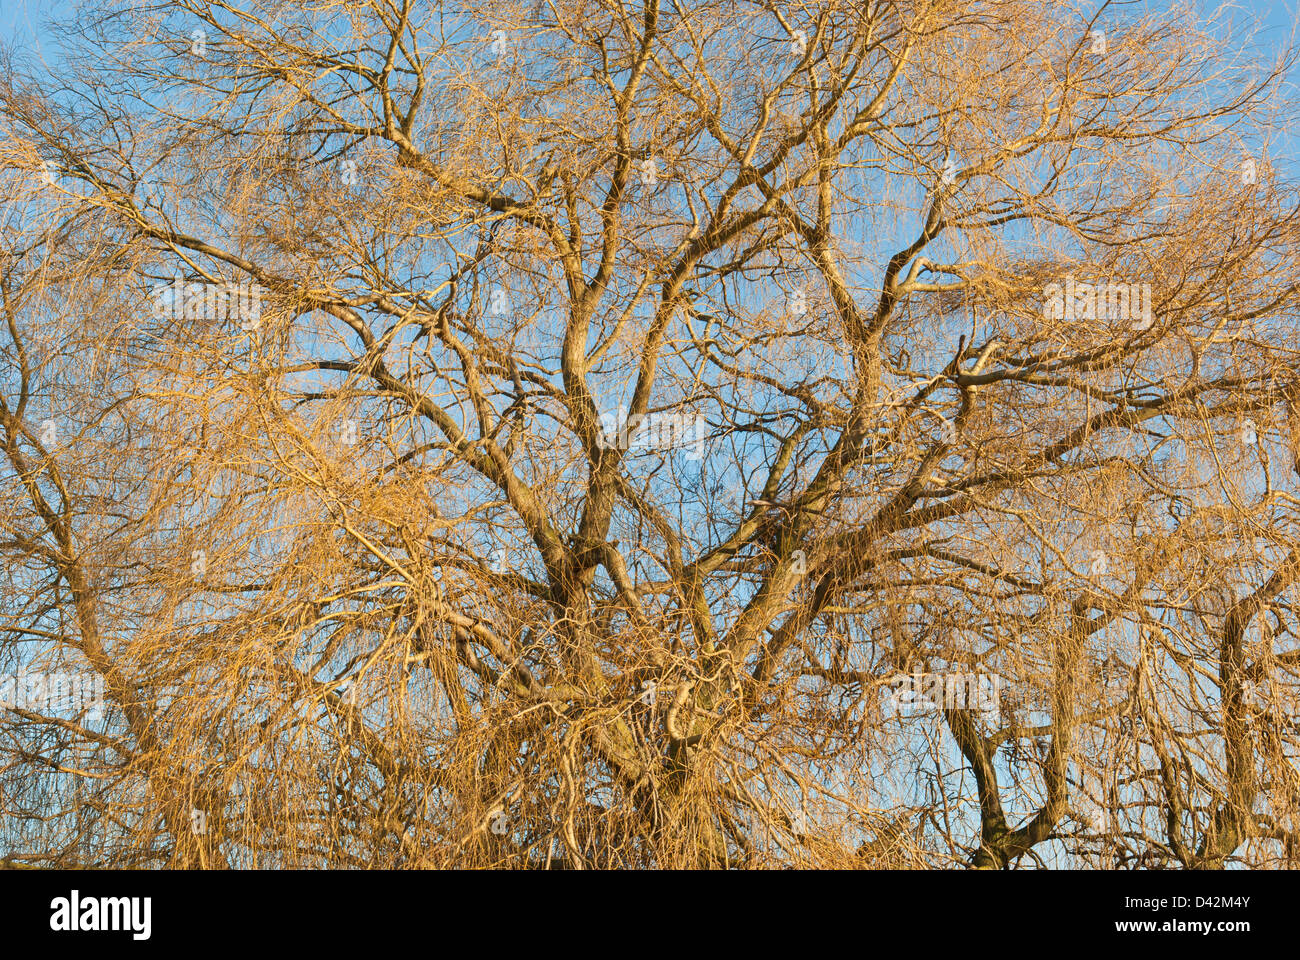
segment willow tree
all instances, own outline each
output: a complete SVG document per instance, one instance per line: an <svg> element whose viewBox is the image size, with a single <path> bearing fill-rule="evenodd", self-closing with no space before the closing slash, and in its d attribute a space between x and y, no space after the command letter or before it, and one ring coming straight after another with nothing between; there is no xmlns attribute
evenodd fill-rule
<svg viewBox="0 0 1300 960"><path fill-rule="evenodd" d="M28 697L0 715L0 855L18 864L597 867L1294 865L1297 809L1296 412L1297 191L1272 133L1295 121L1289 49L1270 60L1246 38L1225 47L1216 13L1024 2L617 3L581 0L460 7L409 0L86 3L42 60L11 49L0 86L6 202L0 268L4 312L0 665L11 674L86 673L102 682L100 710Z"/></svg>

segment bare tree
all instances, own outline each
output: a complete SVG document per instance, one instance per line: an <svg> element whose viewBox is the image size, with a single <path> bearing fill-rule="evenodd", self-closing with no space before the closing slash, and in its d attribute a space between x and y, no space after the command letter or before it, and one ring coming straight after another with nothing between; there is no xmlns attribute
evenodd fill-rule
<svg viewBox="0 0 1300 960"><path fill-rule="evenodd" d="M1026 2L615 3L586 0L461 8L410 0L89 3L51 67L10 51L0 83L3 340L0 667L13 692L0 716L0 858L11 865L504 867L1295 866L1297 818L1296 520L1300 207L1273 134L1297 119L1285 86L1294 51L1267 62L1246 39L1224 47L1214 12ZM63 675L89 679L74 697L49 695Z"/></svg>

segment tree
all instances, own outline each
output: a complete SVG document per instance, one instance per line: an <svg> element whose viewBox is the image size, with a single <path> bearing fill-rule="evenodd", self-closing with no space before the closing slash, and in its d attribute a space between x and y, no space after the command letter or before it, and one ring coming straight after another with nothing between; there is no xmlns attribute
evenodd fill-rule
<svg viewBox="0 0 1300 960"><path fill-rule="evenodd" d="M1297 118L1285 85L1295 52L1268 61L1243 39L1225 49L1211 13L1007 2L555 2L460 9L415 1L173 1L103 7L64 31L63 58L47 69L10 50L0 90L8 196L0 268L6 335L0 414L4 453L0 666L24 677L0 720L0 854L22 865L659 867L894 866L1294 867L1298 790L1296 576L1298 205L1272 133ZM91 696L49 697L50 676L89 677Z"/></svg>

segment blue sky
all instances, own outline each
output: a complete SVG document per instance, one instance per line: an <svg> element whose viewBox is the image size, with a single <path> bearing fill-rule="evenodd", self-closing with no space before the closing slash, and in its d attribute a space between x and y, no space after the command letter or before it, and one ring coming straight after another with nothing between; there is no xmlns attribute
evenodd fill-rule
<svg viewBox="0 0 1300 960"><path fill-rule="evenodd" d="M33 51L54 55L53 38L48 28L49 21L73 20L81 15L81 8L102 6L105 0L0 0L0 41L20 44ZM1260 40L1271 47L1278 48L1295 32L1300 10L1297 0L1265 0L1261 3L1245 1L1222 8L1222 21L1233 32L1258 18L1266 29ZM1158 2L1150 3L1112 5L1112 9L1127 19L1143 8L1160 9L1171 4ZM114 6L128 7L133 0L111 0ZM1218 4L1202 3L1202 7L1208 11ZM1292 82L1300 82L1300 77L1294 77Z"/></svg>

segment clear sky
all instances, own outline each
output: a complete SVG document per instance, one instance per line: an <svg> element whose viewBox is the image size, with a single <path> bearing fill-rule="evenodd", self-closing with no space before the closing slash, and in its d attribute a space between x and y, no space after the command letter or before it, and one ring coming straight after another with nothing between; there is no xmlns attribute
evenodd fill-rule
<svg viewBox="0 0 1300 960"><path fill-rule="evenodd" d="M117 8L157 4L161 0L0 0L0 44L17 48L27 55L45 59L51 64L58 60L58 40L52 25L74 23L90 11L102 10L106 4ZM1227 42L1230 38L1252 30L1257 21L1262 28L1257 38L1258 45L1275 55L1297 36L1300 17L1300 0L1230 0L1221 4L1213 0L1191 0L1195 5L1218 22L1218 31ZM1280 130L1269 150L1274 162L1282 166L1293 164L1300 155L1300 130ZM1131 0L1109 3L1099 22L1104 22L1108 15L1127 20L1141 15L1143 10L1171 7L1169 0ZM1291 73L1282 96L1300 97L1300 68ZM1070 5L1062 4L1063 15L1077 16Z"/></svg>
<svg viewBox="0 0 1300 960"><path fill-rule="evenodd" d="M43 50L52 55L51 37L46 28L47 22L53 18L75 18L81 14L81 8L100 8L108 2L117 7L126 7L134 3L149 3L157 0L0 0L0 41L11 42L19 41L30 50ZM1222 21L1229 25L1243 25L1260 18L1267 31L1261 40L1275 47L1282 46L1295 30L1300 11L1300 0L1239 0L1220 6L1209 1L1199 5L1206 10L1219 9ZM1157 8L1172 6L1169 2L1113 4L1112 8L1120 15L1129 18L1144 7ZM1292 82L1300 82L1300 77L1295 77Z"/></svg>

